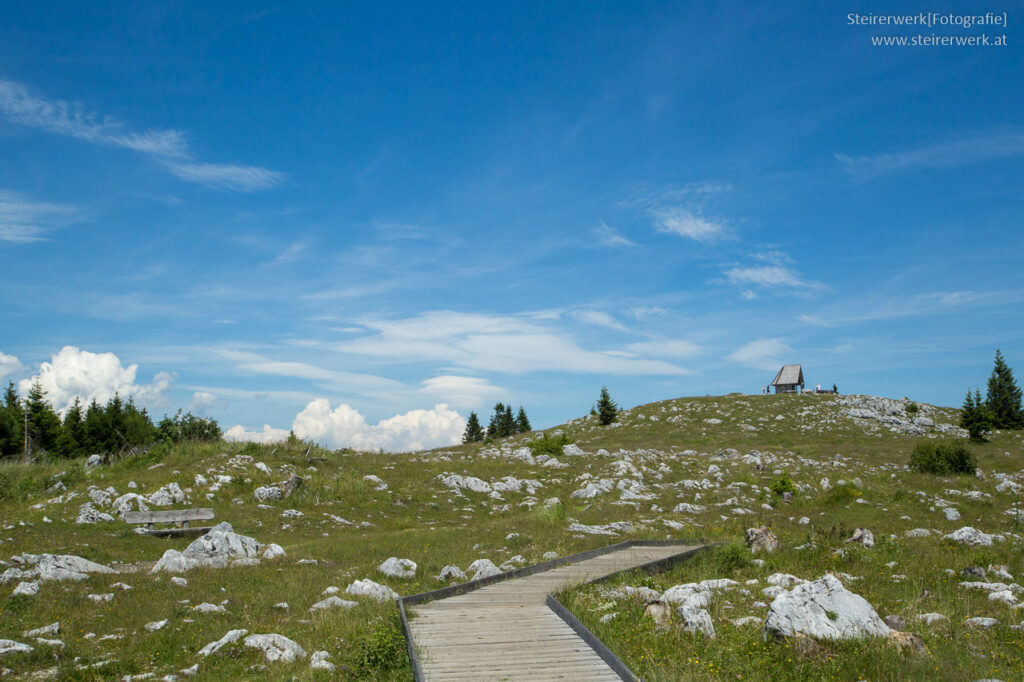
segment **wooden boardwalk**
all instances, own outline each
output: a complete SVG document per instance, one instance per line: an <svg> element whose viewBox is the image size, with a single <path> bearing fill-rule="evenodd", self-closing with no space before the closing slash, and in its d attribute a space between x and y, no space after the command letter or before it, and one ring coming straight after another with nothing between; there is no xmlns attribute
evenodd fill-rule
<svg viewBox="0 0 1024 682"><path fill-rule="evenodd" d="M416 604L409 607L408 628L418 653L423 680L434 682L453 680L560 680L617 681L623 679L579 634L546 604L547 595L569 585L592 581L615 573L689 553L699 545L635 545L559 567L490 584L465 593Z"/></svg>

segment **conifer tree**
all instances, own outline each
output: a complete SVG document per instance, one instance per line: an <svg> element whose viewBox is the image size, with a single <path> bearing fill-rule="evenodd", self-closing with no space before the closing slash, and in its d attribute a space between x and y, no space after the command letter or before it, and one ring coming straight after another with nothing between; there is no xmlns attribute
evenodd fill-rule
<svg viewBox="0 0 1024 682"><path fill-rule="evenodd" d="M478 416L475 412L471 412L467 420L466 427L463 435L462 444L480 442L484 440L484 432L480 424Z"/></svg>
<svg viewBox="0 0 1024 682"><path fill-rule="evenodd" d="M610 397L607 388L603 386L601 390L599 399L596 406L598 411L599 421L601 425L607 425L616 420L618 409L617 405Z"/></svg>
<svg viewBox="0 0 1024 682"><path fill-rule="evenodd" d="M67 457L75 457L85 454L85 432L84 417L80 398L76 396L74 401L65 414L60 434L57 440L56 448L60 455Z"/></svg>
<svg viewBox="0 0 1024 682"><path fill-rule="evenodd" d="M521 405L516 417L516 427L515 429L516 433L525 433L531 431L532 429L531 425L524 409Z"/></svg>
<svg viewBox="0 0 1024 682"><path fill-rule="evenodd" d="M513 435L516 431L516 424L515 419L512 413L511 405L507 404L500 420L501 428L501 435L506 436Z"/></svg>
<svg viewBox="0 0 1024 682"><path fill-rule="evenodd" d="M980 390L976 390L972 393L969 389L966 393L962 407L960 426L968 431L971 440L985 441L985 433L992 430L992 418L985 404L982 400Z"/></svg>
<svg viewBox="0 0 1024 682"><path fill-rule="evenodd" d="M500 421L504 413L504 407L503 403L499 402L494 405L494 411L490 419L486 434L487 438L493 438L500 437Z"/></svg>
<svg viewBox="0 0 1024 682"><path fill-rule="evenodd" d="M1003 358L1001 351L997 349L993 371L988 381L985 405L992 419L992 427L1000 429L1019 429L1024 427L1024 411L1021 403L1022 393L1015 380L1012 371Z"/></svg>
<svg viewBox="0 0 1024 682"><path fill-rule="evenodd" d="M0 408L0 457L13 457L22 452L24 446L23 429L23 410L14 383L10 381L5 391L4 403Z"/></svg>
<svg viewBox="0 0 1024 682"><path fill-rule="evenodd" d="M42 451L54 452L61 427L60 420L50 404L46 399L46 392L37 379L30 389L26 399L27 422L29 433L29 454Z"/></svg>

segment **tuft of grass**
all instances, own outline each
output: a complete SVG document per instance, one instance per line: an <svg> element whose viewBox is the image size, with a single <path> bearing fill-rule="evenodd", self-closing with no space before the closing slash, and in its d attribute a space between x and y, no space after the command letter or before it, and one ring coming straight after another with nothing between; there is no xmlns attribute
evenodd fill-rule
<svg viewBox="0 0 1024 682"><path fill-rule="evenodd" d="M730 574L745 568L751 564L751 556L748 548L738 542L733 542L716 547L712 552L712 556L713 562L720 572Z"/></svg>
<svg viewBox="0 0 1024 682"><path fill-rule="evenodd" d="M388 618L379 618L371 623L366 633L358 644L359 653L358 658L358 666L361 671L371 675L398 667L405 655L406 645L404 636L399 619L396 615Z"/></svg>

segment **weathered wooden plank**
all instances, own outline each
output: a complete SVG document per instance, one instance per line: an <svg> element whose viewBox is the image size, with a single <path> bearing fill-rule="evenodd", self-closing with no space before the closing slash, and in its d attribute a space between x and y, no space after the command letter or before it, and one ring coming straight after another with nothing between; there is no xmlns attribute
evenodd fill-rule
<svg viewBox="0 0 1024 682"><path fill-rule="evenodd" d="M478 589L410 607L409 631L419 653L424 680L620 680L619 675L567 624L546 606L547 595L570 585L583 583L689 551L693 547L669 546L630 547L574 563L484 586Z"/></svg>
<svg viewBox="0 0 1024 682"><path fill-rule="evenodd" d="M196 509L162 510L158 511L133 511L125 512L123 516L124 521L132 524L173 523L215 519L213 508L198 508Z"/></svg>

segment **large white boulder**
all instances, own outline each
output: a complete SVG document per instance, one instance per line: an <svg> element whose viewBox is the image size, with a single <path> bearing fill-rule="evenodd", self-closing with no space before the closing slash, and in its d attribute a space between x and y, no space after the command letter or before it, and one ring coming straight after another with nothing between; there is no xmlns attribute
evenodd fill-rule
<svg viewBox="0 0 1024 682"><path fill-rule="evenodd" d="M357 580L350 584L345 590L346 594L357 596L365 596L373 598L379 601L390 601L398 598L399 595L391 588L368 579L363 580Z"/></svg>
<svg viewBox="0 0 1024 682"><path fill-rule="evenodd" d="M216 567L222 567L239 560L258 559L261 546L255 539L234 533L232 526L226 522L222 522L213 528L204 535L191 543L183 552L184 556L195 561L197 565Z"/></svg>
<svg viewBox="0 0 1024 682"><path fill-rule="evenodd" d="M378 571L389 577L396 578L409 578L414 577L417 569L417 564L411 560L394 557L390 557L378 566Z"/></svg>
<svg viewBox="0 0 1024 682"><path fill-rule="evenodd" d="M817 580L795 586L791 591L781 593L773 600L764 624L764 636L789 636L801 634L820 639L847 639L871 636L888 637L890 630L871 605L862 597L847 590L836 576L826 575Z"/></svg>
<svg viewBox="0 0 1024 682"><path fill-rule="evenodd" d="M993 536L982 532L969 526L965 526L957 530L950 534L944 535L943 539L974 546L991 546L993 543Z"/></svg>
<svg viewBox="0 0 1024 682"><path fill-rule="evenodd" d="M279 662L291 663L297 658L305 658L307 654L304 649L291 639L278 634L254 634L244 638L244 645L249 648L255 648L262 652L266 660L270 662Z"/></svg>
<svg viewBox="0 0 1024 682"><path fill-rule="evenodd" d="M86 579L90 573L105 573L112 574L117 572L106 566L72 555L58 555L46 554L38 555L22 554L16 562L32 568L8 568L0 577L0 583L10 582L14 580L37 580L41 582L55 580L74 580L78 581Z"/></svg>

